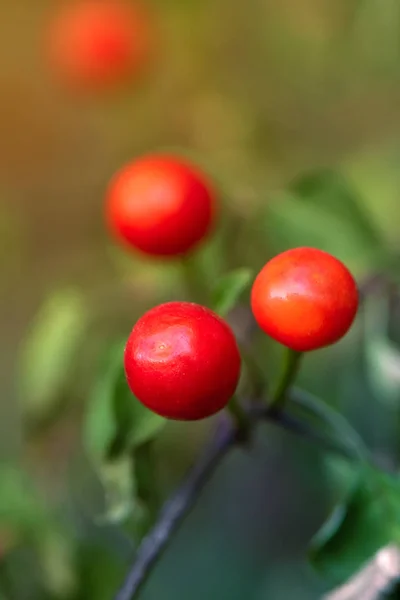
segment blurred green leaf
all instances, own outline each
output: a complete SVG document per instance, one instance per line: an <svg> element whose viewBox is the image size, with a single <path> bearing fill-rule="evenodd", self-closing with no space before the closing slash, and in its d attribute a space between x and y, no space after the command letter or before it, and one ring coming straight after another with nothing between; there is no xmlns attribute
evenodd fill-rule
<svg viewBox="0 0 400 600"><path fill-rule="evenodd" d="M372 338L367 341L366 348L367 374L372 390L377 398L394 406L399 405L400 395L400 351L394 343L387 339L383 338Z"/></svg>
<svg viewBox="0 0 400 600"><path fill-rule="evenodd" d="M0 468L0 527L9 528L24 535L31 535L38 531L42 531L43 527L47 525L48 521L47 513L43 504L40 500L29 477L19 468L8 465L2 465Z"/></svg>
<svg viewBox="0 0 400 600"><path fill-rule="evenodd" d="M372 242L380 244L380 237L377 230L359 201L358 195L347 180L340 173L326 169L321 169L307 174L294 180L289 189L301 202L311 205L315 205L352 223Z"/></svg>
<svg viewBox="0 0 400 600"><path fill-rule="evenodd" d="M79 558L77 562L78 574L80 581L80 593L72 597L78 599L109 600L114 597L116 591L120 585L125 573L126 568L125 561L121 559L120 555L110 546L98 544L95 539L89 539L79 546Z"/></svg>
<svg viewBox="0 0 400 600"><path fill-rule="evenodd" d="M44 586L51 594L60 599L65 598L69 598L76 590L78 583L74 565L75 560L73 544L64 531L52 530L41 536L38 546L38 555L42 572Z"/></svg>
<svg viewBox="0 0 400 600"><path fill-rule="evenodd" d="M311 544L310 558L314 566L324 575L337 585L343 583L362 567L381 548L391 543L400 543L400 483L397 479L373 470L369 470L355 479L355 484L347 499L335 509L331 516L316 535Z"/></svg>
<svg viewBox="0 0 400 600"><path fill-rule="evenodd" d="M55 517L35 488L34 483L21 468L13 465L3 464L0 468L0 547L4 542L6 551L8 543L12 547L21 543L30 548L38 559L40 570L38 582L59 599L69 597L75 586L74 544L69 534Z"/></svg>
<svg viewBox="0 0 400 600"><path fill-rule="evenodd" d="M136 484L134 474L134 459L132 455L127 454L113 460L105 461L99 470L99 474L105 491L105 495L106 511L97 519L100 524L109 523L121 523L132 513L136 503Z"/></svg>
<svg viewBox="0 0 400 600"><path fill-rule="evenodd" d="M365 337L365 351L366 375L373 392L378 399L396 407L400 400L400 349L389 338L388 334L390 314L389 297L385 294L369 295L364 301L363 310Z"/></svg>
<svg viewBox="0 0 400 600"><path fill-rule="evenodd" d="M212 307L220 316L225 316L232 310L239 300L242 295L248 287L253 277L253 270L246 268L240 268L223 276L218 282L213 294Z"/></svg>
<svg viewBox="0 0 400 600"><path fill-rule="evenodd" d="M368 216L362 209L357 196L340 175L329 171L316 171L295 181L286 192L271 200L267 207L264 220L264 225L273 244L278 251L297 246L313 246L331 253L352 266L366 268L381 250L380 238Z"/></svg>
<svg viewBox="0 0 400 600"><path fill-rule="evenodd" d="M20 376L23 413L28 419L41 420L48 417L60 400L59 395L63 387L69 379L78 348L83 336L88 320L88 312L84 297L76 290L68 288L53 293L44 304L36 317L22 351Z"/></svg>

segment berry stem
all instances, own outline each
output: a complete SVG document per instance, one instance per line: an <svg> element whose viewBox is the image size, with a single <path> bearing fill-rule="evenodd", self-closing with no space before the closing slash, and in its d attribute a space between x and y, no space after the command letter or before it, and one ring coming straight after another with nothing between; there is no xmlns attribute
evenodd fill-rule
<svg viewBox="0 0 400 600"><path fill-rule="evenodd" d="M247 441L249 436L251 424L249 416L245 410L241 405L238 400L237 396L233 396L229 402L227 406L228 411L232 417L234 421L237 431L237 439L241 441Z"/></svg>
<svg viewBox="0 0 400 600"><path fill-rule="evenodd" d="M271 403L269 407L270 411L278 411L282 409L287 397L287 393L297 375L300 365L300 361L304 353L295 351L289 348L287 349L282 374L278 382L278 384Z"/></svg>
<svg viewBox="0 0 400 600"><path fill-rule="evenodd" d="M262 370L256 359L254 357L244 344L240 344L240 351L248 372L248 376L250 380L253 390L252 394L256 397L262 396L264 391L268 388L267 382L264 370Z"/></svg>
<svg viewBox="0 0 400 600"><path fill-rule="evenodd" d="M203 270L198 257L190 255L182 258L180 262L183 282L185 289L189 296L189 300L201 303L208 304L210 292L209 283Z"/></svg>

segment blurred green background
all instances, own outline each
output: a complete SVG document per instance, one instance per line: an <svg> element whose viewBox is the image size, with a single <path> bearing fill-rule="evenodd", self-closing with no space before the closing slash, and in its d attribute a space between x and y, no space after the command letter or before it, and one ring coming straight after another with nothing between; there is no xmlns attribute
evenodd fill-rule
<svg viewBox="0 0 400 600"><path fill-rule="evenodd" d="M170 149L192 158L217 182L224 209L219 232L195 258L213 282L233 266L259 268L276 252L302 243L327 249L345 261L360 280L399 252L400 118L400 5L397 0L153 0L151 6L157 22L157 57L143 81L120 93L86 99L66 93L52 80L43 56L43 34L49 14L63 4L55 0L2 1L0 27L0 304L0 407L2 471L0 475L0 593L5 600L112 599L136 547L123 526L98 524L98 517L104 510L104 493L87 452L82 434L90 395L104 350L126 337L138 316L157 302L188 297L176 263L163 264L124 254L111 243L103 223L104 193L109 179L123 163L145 152ZM151 578L142 599L295 600L319 598L332 586L306 564L307 543L325 519L338 496L325 455L312 446L265 424L250 452L234 451L217 472ZM367 305L367 323L357 323L351 334L337 346L308 357L300 378L305 387L344 411L383 462L394 462L399 451L400 360L396 346L400 333L398 313L388 323L385 299L378 296ZM205 441L211 424L169 424L157 440L158 481L164 496L175 487ZM260 336L254 346L259 363L274 377L279 350ZM227 258L221 255L225 243L229 243Z"/></svg>

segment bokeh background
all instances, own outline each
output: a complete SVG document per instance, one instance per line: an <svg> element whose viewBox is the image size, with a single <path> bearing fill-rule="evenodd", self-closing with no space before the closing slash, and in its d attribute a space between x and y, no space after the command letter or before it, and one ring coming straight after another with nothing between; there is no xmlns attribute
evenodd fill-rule
<svg viewBox="0 0 400 600"><path fill-rule="evenodd" d="M99 524L97 516L104 511L104 493L84 447L83 422L102 350L127 335L140 313L160 301L188 297L176 263L162 264L124 253L109 238L103 219L104 194L109 179L124 162L151 150L173 150L196 161L217 183L223 208L220 230L195 258L213 281L230 267L261 267L275 252L301 243L325 248L344 260L361 281L399 251L400 121L400 4L393 0L151 0L157 43L154 61L143 78L122 91L87 98L69 93L52 78L42 45L49 16L64 4L56 0L2 1L0 25L0 447L3 473L0 478L0 596L6 600L110 599L120 583L136 547L124 525ZM309 444L265 424L250 452L235 451L224 461L152 576L142 599L297 600L319 599L331 586L306 561L307 543L325 519L338 496L325 455ZM386 301L376 294L368 305L368 318L338 345L308 357L301 375L302 385L345 413L383 462L394 461L398 452L400 361L395 343L400 332L395 314L388 327ZM164 496L174 488L206 440L211 422L195 424L169 424L157 441L158 483ZM274 377L279 349L259 337L254 346L258 361Z"/></svg>

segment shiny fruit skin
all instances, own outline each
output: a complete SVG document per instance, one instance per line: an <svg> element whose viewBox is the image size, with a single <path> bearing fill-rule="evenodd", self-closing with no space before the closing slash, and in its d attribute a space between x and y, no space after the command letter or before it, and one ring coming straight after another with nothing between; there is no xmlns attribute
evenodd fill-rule
<svg viewBox="0 0 400 600"><path fill-rule="evenodd" d="M108 223L113 234L125 245L152 256L165 257L179 256L188 253L207 236L213 224L215 213L215 204L214 193L209 182L199 170L187 161L170 155L149 155L132 162L121 169L113 178L109 187L106 210Z"/></svg>
<svg viewBox="0 0 400 600"><path fill-rule="evenodd" d="M79 0L68 4L55 15L49 26L47 41L47 52L55 75L72 89L95 91L112 88L129 80L140 71L149 58L150 50L150 35L149 20L141 7L123 0Z"/></svg>
<svg viewBox="0 0 400 600"><path fill-rule="evenodd" d="M268 262L259 273L253 285L251 295L251 305L254 316L261 329L272 338L291 349L299 352L312 351L335 343L346 334L352 324L358 310L358 292L355 280L343 263L328 253L314 248L301 247L289 250L278 255Z"/></svg>
<svg viewBox="0 0 400 600"><path fill-rule="evenodd" d="M228 324L208 308L189 302L170 302L152 308L139 319L132 330L125 349L124 360L125 371L129 387L138 400L155 413L170 419L190 421L206 418L223 409L234 393L240 376L241 359L235 337Z"/></svg>

